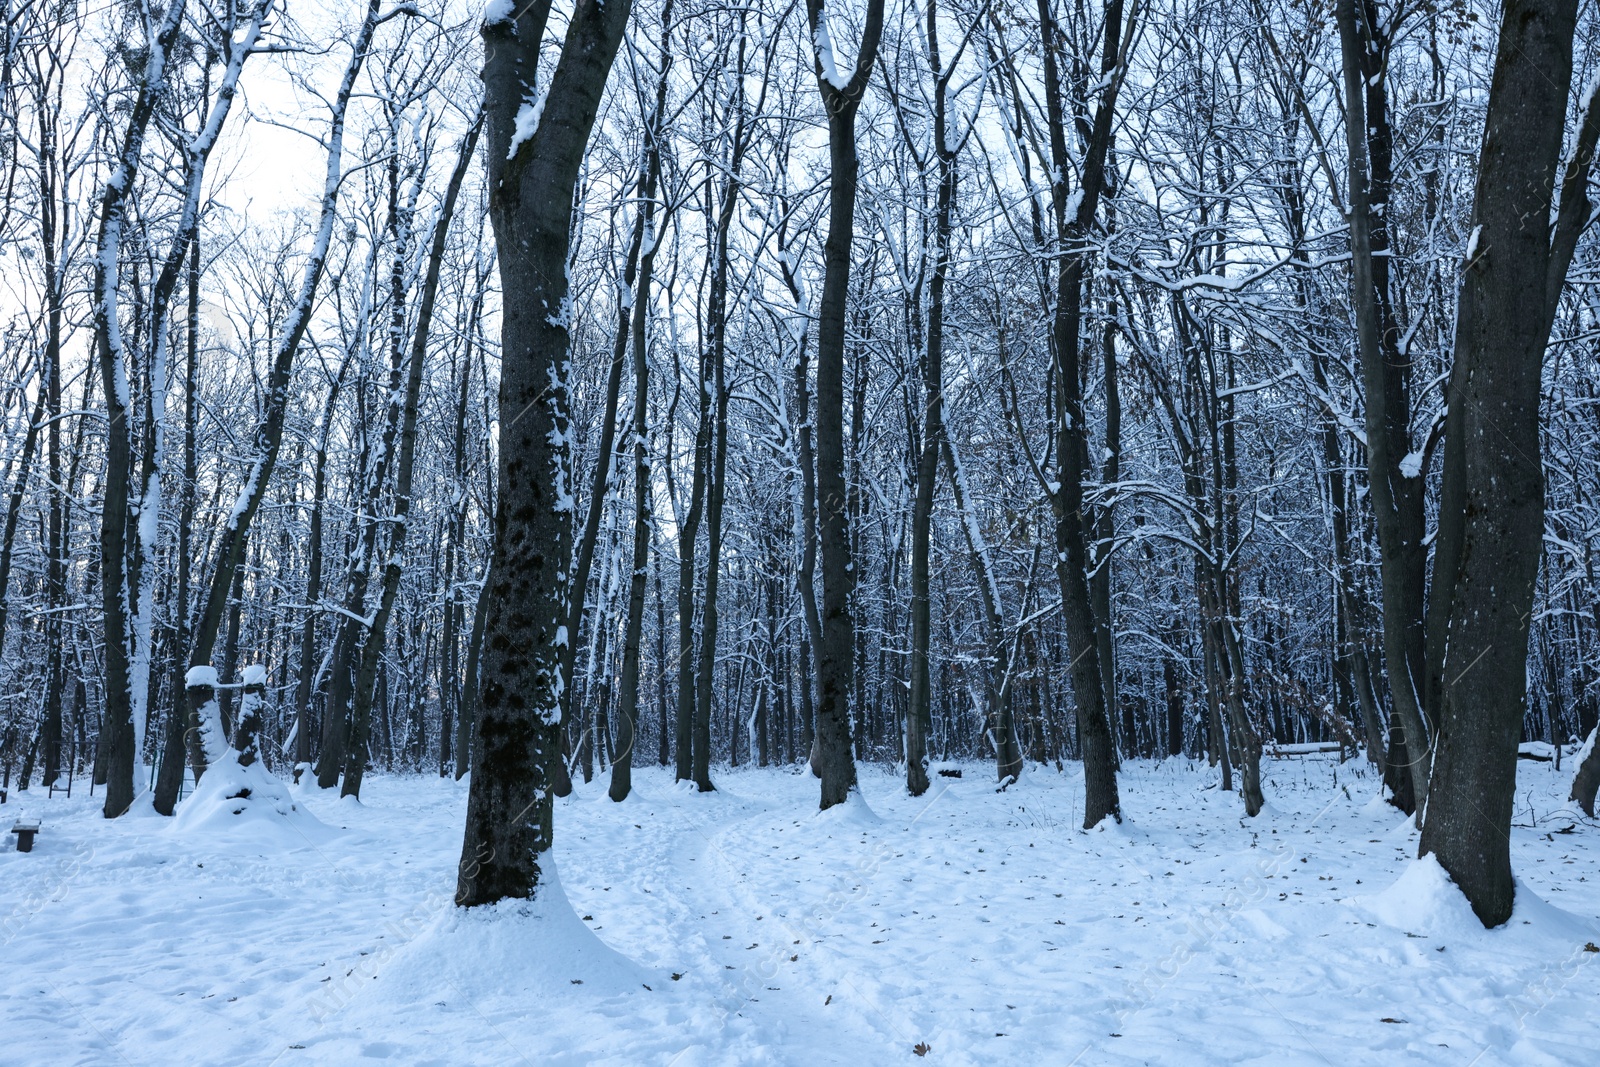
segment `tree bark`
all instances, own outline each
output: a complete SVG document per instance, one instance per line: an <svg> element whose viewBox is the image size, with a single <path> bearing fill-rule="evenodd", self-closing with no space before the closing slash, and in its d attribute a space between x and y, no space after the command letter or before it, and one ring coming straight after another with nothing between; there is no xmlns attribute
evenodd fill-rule
<svg viewBox="0 0 1600 1067"><path fill-rule="evenodd" d="M118 149L112 175L102 193L93 292L94 346L107 400L107 456L101 513L100 552L105 672L102 744L106 749L107 779L103 813L108 819L122 815L134 800L137 753L133 685L133 604L127 565L132 465L132 437L130 384L118 309L120 262L128 207L140 167L145 133L163 92L168 62L183 20L186 0L173 0L147 43L135 97Z"/></svg>
<svg viewBox="0 0 1600 1067"><path fill-rule="evenodd" d="M198 460L196 433L200 270L199 241L197 236L190 240L186 329L183 480L179 492L179 513L175 607L176 627L172 685L165 738L153 800L154 809L162 815L173 815L181 791L188 744L198 747L198 736L189 729L190 718L185 691L182 649L188 647L191 637L190 599L192 526L194 521Z"/></svg>
<svg viewBox="0 0 1600 1067"><path fill-rule="evenodd" d="M1108 817L1120 821L1115 751L1108 717L1095 616L1086 573L1084 481L1088 471L1088 440L1081 386L1080 346L1085 269L1089 251L1083 246L1091 231L1103 186L1116 100L1124 71L1123 2L1112 0L1106 7L1102 77L1105 86L1091 125L1086 153L1080 167L1067 150L1062 88L1057 61L1059 32L1048 0L1038 0L1052 166L1051 201L1055 230L1057 264L1050 337L1054 376L1056 476L1049 493L1055 525L1056 569L1060 585L1086 790L1084 825L1088 829ZM1069 211L1065 176L1076 170L1081 174L1075 211Z"/></svg>
<svg viewBox="0 0 1600 1067"><path fill-rule="evenodd" d="M1352 266L1351 292L1364 389L1368 481L1379 540L1383 615L1383 646L1399 737L1408 760L1394 763L1397 800L1409 793L1415 808L1426 803L1431 758L1430 726L1424 699L1426 547L1422 464L1405 466L1412 450L1409 360L1400 352L1400 331L1390 296L1390 244L1388 224L1392 182L1392 138L1385 82L1388 46L1374 0L1338 0L1335 8L1344 64Z"/></svg>
<svg viewBox="0 0 1600 1067"><path fill-rule="evenodd" d="M307 548L307 611L302 627L295 698L296 740L294 761L297 766L309 763L311 758L312 701L320 671L316 651L316 642L323 589L324 500L326 495L328 435L349 361L347 353L338 375L331 383L313 451L312 495Z"/></svg>
<svg viewBox="0 0 1600 1067"><path fill-rule="evenodd" d="M1587 746L1587 752L1581 761L1568 798L1576 801L1588 817L1595 818L1595 804L1597 792L1600 792L1600 744L1595 743L1600 736L1600 727L1590 731Z"/></svg>
<svg viewBox="0 0 1600 1067"><path fill-rule="evenodd" d="M486 135L490 204L505 303L502 320L501 429L495 526L481 675L481 703L473 730L473 767L455 903L464 907L537 894L541 857L552 846L554 765L561 757L561 655L566 644L573 509L567 445L570 395L567 382L570 314L567 265L576 178L609 72L630 15L630 0L577 0L556 67L542 90L537 125L525 139L529 88L537 84L539 51L550 9L548 0L540 0L483 26Z"/></svg>
<svg viewBox="0 0 1600 1067"><path fill-rule="evenodd" d="M661 15L661 67L657 79L654 111L644 130L644 160L639 182L640 255L637 280L629 301L634 391L632 416L634 475L634 527L618 701L618 750L613 762L608 794L615 803L623 800L631 793L633 759L638 729L642 632L652 540L652 448L649 432L649 368L647 338L655 253L657 244L655 216L661 163L660 137L663 129L671 63L672 0L666 0ZM663 723L662 746L667 742Z"/></svg>
<svg viewBox="0 0 1600 1067"><path fill-rule="evenodd" d="M1449 400L1441 527L1435 560L1434 593L1448 609L1448 649L1440 661L1440 727L1419 855L1434 855L1464 893L1485 927L1503 924L1512 913L1514 886L1510 862L1510 832L1517 759L1525 707L1529 627L1544 528L1544 484L1539 427L1542 362L1567 265L1561 258L1567 218L1579 227L1589 216L1584 189L1594 142L1567 169L1555 234L1547 226L1558 178L1572 65L1577 0L1508 0L1504 8L1477 180L1472 229L1464 268ZM1592 93L1580 128L1587 135L1594 117Z"/></svg>
<svg viewBox="0 0 1600 1067"><path fill-rule="evenodd" d="M715 403L706 493L707 559L701 618L701 641L692 742L692 776L700 792L714 790L709 774L712 701L719 619L719 594L724 502L726 495L727 437L730 390L726 382L728 245L741 188L740 170L748 140L746 103L743 93L746 45L741 16L729 107L735 112L728 157L724 163L715 229L708 303L710 389Z"/></svg>
<svg viewBox="0 0 1600 1067"><path fill-rule="evenodd" d="M875 61L883 23L883 0L869 0L856 65L847 81L837 72L822 0L806 0L817 81L828 118L830 165L829 228L824 249L824 286L817 317L816 486L823 588L816 716L817 755L814 762L821 778L820 807L824 810L844 802L856 784L849 703L854 671L855 629L850 607L855 580L850 544L844 432L844 359L858 165L854 122Z"/></svg>

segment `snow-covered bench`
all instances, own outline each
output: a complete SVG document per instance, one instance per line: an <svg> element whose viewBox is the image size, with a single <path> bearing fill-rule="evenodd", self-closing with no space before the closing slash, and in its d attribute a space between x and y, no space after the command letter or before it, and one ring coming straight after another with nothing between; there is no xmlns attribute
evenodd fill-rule
<svg viewBox="0 0 1600 1067"><path fill-rule="evenodd" d="M40 829L40 823L36 820L28 821L18 820L9 832L17 836L17 852L30 852L33 846L34 837Z"/></svg>

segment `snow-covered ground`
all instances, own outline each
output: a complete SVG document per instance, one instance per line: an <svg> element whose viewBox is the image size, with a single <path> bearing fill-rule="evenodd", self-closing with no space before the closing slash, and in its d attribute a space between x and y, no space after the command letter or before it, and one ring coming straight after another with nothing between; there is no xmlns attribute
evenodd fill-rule
<svg viewBox="0 0 1600 1067"><path fill-rule="evenodd" d="M1416 836L1357 764L1303 756L1267 762L1269 810L1251 821L1206 768L1183 761L1127 765L1121 780L1125 825L1082 833L1080 775L1036 769L1002 795L979 764L914 800L883 770L862 769L864 803L817 815L815 781L787 770L721 770L718 793L699 796L649 769L626 804L611 804L599 778L557 806L557 865L570 911L551 900L460 913L451 906L466 788L433 778L368 777L363 805L296 789L291 812L165 820L149 813L107 823L82 789L71 800L22 794L0 809L5 828L21 812L44 822L33 853L0 850L0 1064L627 1064L1303 1064L1594 1064L1600 1040L1600 928L1600 828L1563 804L1573 767L1523 762L1512 854L1522 885L1511 924L1484 932L1435 864L1414 862Z"/></svg>

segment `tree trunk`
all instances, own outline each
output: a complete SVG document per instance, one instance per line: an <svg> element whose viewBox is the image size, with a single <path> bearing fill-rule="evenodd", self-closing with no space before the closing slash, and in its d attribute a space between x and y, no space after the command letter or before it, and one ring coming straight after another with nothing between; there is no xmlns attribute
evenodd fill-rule
<svg viewBox="0 0 1600 1067"><path fill-rule="evenodd" d="M817 512L810 387L809 332L802 326L797 339L795 378L798 464L800 468L798 521L795 528L799 551L796 580L801 602L803 627L798 640L800 667L798 675L801 703L801 745L805 748L812 773L820 778L820 766L817 761L815 718L815 690L820 668L816 658L821 645L821 621L816 595L815 569L817 545ZM797 300L800 294L797 280L785 262L785 278Z"/></svg>
<svg viewBox="0 0 1600 1067"><path fill-rule="evenodd" d="M1169 652L1163 654L1162 661L1163 679L1167 717L1166 730L1166 755L1173 757L1183 756L1185 752L1184 737L1185 718L1185 692L1176 658ZM1175 633L1169 631L1168 638L1169 644Z"/></svg>
<svg viewBox="0 0 1600 1067"><path fill-rule="evenodd" d="M311 761L312 702L319 678L327 667L327 662L319 663L316 647L323 583L324 502L326 497L328 436L351 353L348 349L337 376L331 383L313 451L313 484L308 539L307 612L302 623L295 702L296 728L294 761L297 767Z"/></svg>
<svg viewBox="0 0 1600 1067"><path fill-rule="evenodd" d="M1594 98L1587 99L1577 158L1567 167L1555 232L1548 227L1566 122L1577 0L1508 0L1504 9L1477 181L1472 232L1464 267L1452 373L1434 593L1448 608L1448 651L1440 660L1440 728L1419 854L1433 854L1465 894L1485 927L1503 924L1512 913L1514 886L1510 862L1510 834L1517 756L1525 708L1529 627L1544 528L1544 484L1539 426L1542 361L1569 260L1566 252L1589 213L1584 191L1594 148Z"/></svg>
<svg viewBox="0 0 1600 1067"><path fill-rule="evenodd" d="M815 765L821 777L820 807L824 810L844 802L856 784L849 704L854 672L855 630L850 606L856 578L851 558L844 432L844 352L858 167L854 122L875 61L883 24L883 0L869 0L856 66L847 81L836 68L823 0L807 0L808 21L815 48L815 72L828 119L830 163L829 227L824 249L824 285L817 316L816 475L819 539L823 565Z"/></svg>
<svg viewBox="0 0 1600 1067"><path fill-rule="evenodd" d="M1591 730L1586 746L1587 751L1581 761L1568 798L1576 801L1590 818L1595 818L1595 804L1597 792L1600 792L1600 744L1596 743L1600 733L1600 728Z"/></svg>
<svg viewBox="0 0 1600 1067"><path fill-rule="evenodd" d="M566 435L569 425L567 370L570 307L567 272L574 190L583 154L631 7L629 0L579 0L570 18L559 59L542 92L536 127L518 119L535 79L550 3L538 1L483 25L486 140L492 218L505 303L502 320L501 429L494 547L486 612L480 703L472 737L474 765L455 903L469 907L537 893L542 855L552 844L554 766L560 759L562 668L571 585L568 580L574 507Z"/></svg>
<svg viewBox="0 0 1600 1067"><path fill-rule="evenodd" d="M1349 166L1352 296L1366 405L1368 480L1379 539L1385 657L1398 732L1410 761L1394 764L1401 781L1395 795L1409 792L1418 808L1426 802L1430 764L1430 724L1426 721L1422 679L1425 668L1424 594L1426 558L1423 467L1407 468L1411 450L1409 360L1400 352L1400 331L1390 297L1388 210L1391 196L1392 140L1385 83L1388 47L1373 0L1337 0L1335 12L1343 54Z"/></svg>
<svg viewBox="0 0 1600 1067"><path fill-rule="evenodd" d="M684 781L693 779L693 740L697 701L695 670L694 614L697 538L705 505L707 471L710 461L712 424L712 386L703 352L699 377L699 418L696 430L689 507L677 518L679 547L677 680L678 686L675 728L675 780Z"/></svg>
<svg viewBox="0 0 1600 1067"><path fill-rule="evenodd" d="M457 754L455 777L458 782L472 767L472 740L478 711L483 640L486 623L488 593L491 575L486 569L483 578L483 583L475 600L473 619L469 634L462 691L456 726L455 750Z"/></svg>
<svg viewBox="0 0 1600 1067"><path fill-rule="evenodd" d="M1062 90L1057 63L1058 35L1049 0L1038 0L1053 177L1051 188L1057 259L1051 339L1055 396L1056 481L1048 488L1055 526L1056 569L1060 585L1086 790L1084 824L1087 829L1109 817L1120 821L1115 752L1108 716L1095 616L1087 578L1083 484L1088 471L1087 427L1081 389L1081 339L1083 288L1088 251L1082 246L1093 225L1102 188L1116 99L1125 68L1121 0L1111 0L1106 10L1102 64L1103 91L1089 132L1088 149L1080 165L1068 154ZM1081 174L1075 211L1069 211L1065 177L1076 170Z"/></svg>
<svg viewBox="0 0 1600 1067"><path fill-rule="evenodd" d="M198 454L196 437L200 262L198 237L191 239L189 253L185 373L183 481L179 491L179 514L177 559L176 626L175 647L180 651L173 661L173 677L166 732L153 800L155 811L171 816L181 793L188 744L198 745L198 735L191 731L181 650L188 647L191 637L190 597L192 529L196 504L195 496L198 477Z"/></svg>
<svg viewBox="0 0 1600 1067"><path fill-rule="evenodd" d="M1115 723L1121 702L1117 690L1113 603L1112 554L1114 532L1114 493L1114 489L1093 511L1093 534L1095 541L1092 572L1089 579L1091 600L1096 620L1096 643L1108 722ZM1108 319L1101 332L1105 414L1104 456L1100 474L1102 487L1114 485L1120 479L1121 441L1121 407L1115 342L1117 307L1114 301L1108 306ZM1134 755L1131 707L1123 709L1128 719L1121 741L1121 752L1126 755Z"/></svg>
<svg viewBox="0 0 1600 1067"><path fill-rule="evenodd" d="M700 792L714 790L709 774L712 698L719 619L719 593L724 501L726 496L727 437L730 390L725 381L729 236L741 190L739 173L747 141L746 112L743 89L747 35L741 32L737 41L731 105L736 115L719 199L708 300L709 355L702 366L710 365L711 381L708 386L714 399L713 445L709 459L706 494L707 558L701 617L701 640L692 741L692 775ZM702 419L706 412L704 400L708 384L702 378Z"/></svg>

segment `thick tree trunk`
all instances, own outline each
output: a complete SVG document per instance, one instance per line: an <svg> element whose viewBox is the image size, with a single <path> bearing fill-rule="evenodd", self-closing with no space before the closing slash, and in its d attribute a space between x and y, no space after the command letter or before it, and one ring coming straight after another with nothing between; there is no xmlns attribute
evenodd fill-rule
<svg viewBox="0 0 1600 1067"><path fill-rule="evenodd" d="M1587 743L1587 752L1581 761L1568 798L1576 801L1588 817L1595 818L1595 804L1597 792L1600 792L1600 744L1596 744L1600 736L1600 728L1591 730Z"/></svg>
<svg viewBox="0 0 1600 1067"><path fill-rule="evenodd" d="M579 0L569 20L559 60L538 98L542 107L534 130L518 119L537 76L539 51L550 7L540 0L483 26L486 134L491 206L505 306L502 319L501 430L495 528L481 670L481 703L473 731L472 778L455 903L468 907L537 893L542 855L552 846L554 765L560 760L562 655L566 644L573 509L570 462L565 442L569 424L567 369L570 305L567 270L574 187L602 93L629 16L630 0Z"/></svg>
<svg viewBox="0 0 1600 1067"><path fill-rule="evenodd" d="M1419 854L1433 854L1466 895L1484 926L1498 926L1512 915L1514 887L1510 861L1510 832L1517 759L1526 699L1529 626L1544 529L1544 484L1539 427L1542 359L1567 268L1565 226L1586 223L1588 157L1567 168L1554 238L1547 224L1558 179L1572 66L1576 0L1508 0L1504 9L1476 188L1473 225L1464 268L1449 400L1441 527L1433 590L1448 606L1448 651L1441 661L1440 729ZM1593 119L1591 95L1581 132L1588 136Z"/></svg>
<svg viewBox="0 0 1600 1067"><path fill-rule="evenodd" d="M830 109L829 124L831 171L829 232L825 246L825 283L819 308L816 401L816 473L819 539L822 562L821 642L819 647L818 700L816 710L817 766L821 779L821 808L843 803L856 783L849 704L854 675L855 631L850 605L855 583L848 528L846 462L843 422L845 329L857 170L854 127L855 105L846 105L838 110Z"/></svg>

